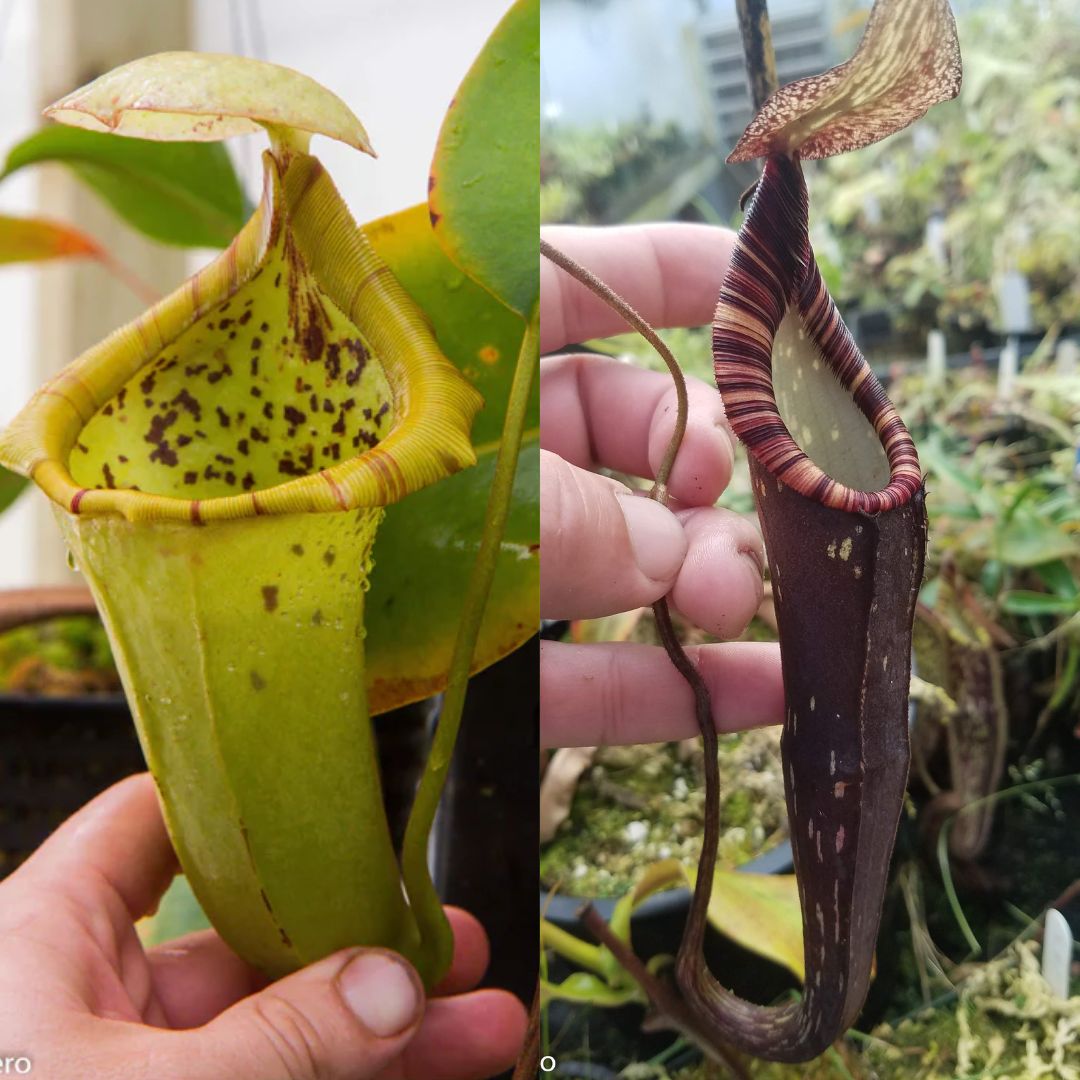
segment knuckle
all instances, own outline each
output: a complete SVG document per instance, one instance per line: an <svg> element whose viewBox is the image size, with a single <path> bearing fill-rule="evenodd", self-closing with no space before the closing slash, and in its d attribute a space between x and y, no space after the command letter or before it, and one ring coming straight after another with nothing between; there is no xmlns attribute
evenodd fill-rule
<svg viewBox="0 0 1080 1080"><path fill-rule="evenodd" d="M327 1060L327 1046L318 1029L299 1007L286 998L274 994L264 995L253 1002L253 1016L258 1033L280 1062L289 1080L332 1080L332 1075L325 1064Z"/></svg>

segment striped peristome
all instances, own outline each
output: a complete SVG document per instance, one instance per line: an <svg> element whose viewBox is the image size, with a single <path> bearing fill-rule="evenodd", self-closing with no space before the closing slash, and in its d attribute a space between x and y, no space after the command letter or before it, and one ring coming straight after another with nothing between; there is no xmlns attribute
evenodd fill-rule
<svg viewBox="0 0 1080 1080"><path fill-rule="evenodd" d="M716 379L731 427L770 474L809 498L836 509L875 513L905 505L921 487L922 479L914 442L842 320L816 266L808 237L806 188L798 160L777 154L768 158L735 246L730 268L722 287L713 325L713 348ZM788 309L797 313L806 333L823 360L876 431L889 462L889 485L878 491L856 490L827 475L796 442L778 410L773 384L773 341Z"/></svg>

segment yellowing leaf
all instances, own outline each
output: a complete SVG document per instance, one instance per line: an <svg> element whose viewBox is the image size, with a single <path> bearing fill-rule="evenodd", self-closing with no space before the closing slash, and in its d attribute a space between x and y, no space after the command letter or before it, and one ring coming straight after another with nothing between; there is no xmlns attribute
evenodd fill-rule
<svg viewBox="0 0 1080 1080"><path fill-rule="evenodd" d="M850 60L822 74L788 84L771 95L748 126L727 161L734 163L773 153L798 153L804 160L825 157L866 146L908 126L933 105L958 95L962 76L960 53L953 16L946 0L876 0L858 48Z"/></svg>
<svg viewBox="0 0 1080 1080"><path fill-rule="evenodd" d="M802 981L805 977L802 918L795 875L774 875L718 870L715 874L708 914L710 924L744 948L788 968ZM692 889L697 873L687 869L685 875Z"/></svg>
<svg viewBox="0 0 1080 1080"><path fill-rule="evenodd" d="M307 76L286 67L248 58L209 53L169 52L141 58L117 68L68 95L45 110L46 116L72 126L162 141L216 141L236 135L255 133L267 127L325 135L374 155L362 124L340 98Z"/></svg>
<svg viewBox="0 0 1080 1080"><path fill-rule="evenodd" d="M647 609L640 608L600 618L574 621L570 628L571 638L576 643L607 642L624 642L629 640Z"/></svg>
<svg viewBox="0 0 1080 1080"><path fill-rule="evenodd" d="M100 257L101 249L91 237L72 227L42 219L0 216L0 263L36 261L75 256Z"/></svg>

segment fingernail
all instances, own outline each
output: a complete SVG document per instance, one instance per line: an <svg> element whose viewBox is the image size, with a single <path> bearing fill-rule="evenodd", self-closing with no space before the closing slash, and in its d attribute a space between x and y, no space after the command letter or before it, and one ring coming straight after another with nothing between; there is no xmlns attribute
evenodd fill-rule
<svg viewBox="0 0 1080 1080"><path fill-rule="evenodd" d="M653 500L630 495L619 495L618 500L625 519L635 562L644 575L653 581L665 581L675 576L686 554L687 542L682 527L671 512Z"/></svg>
<svg viewBox="0 0 1080 1080"><path fill-rule="evenodd" d="M387 1038L403 1031L415 1021L420 1005L420 992L416 979L403 962L383 953L371 951L360 953L348 963L339 976L339 986L345 1002L363 1025L374 1035L380 1038Z"/></svg>
<svg viewBox="0 0 1080 1080"><path fill-rule="evenodd" d="M746 558L753 566L757 577L763 579L765 566L762 552L758 548L752 547L740 549L740 554Z"/></svg>

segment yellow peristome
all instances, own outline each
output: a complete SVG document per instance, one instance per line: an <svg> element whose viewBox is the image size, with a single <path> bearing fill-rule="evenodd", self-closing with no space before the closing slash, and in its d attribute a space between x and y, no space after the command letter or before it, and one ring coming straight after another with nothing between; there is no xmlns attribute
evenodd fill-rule
<svg viewBox="0 0 1080 1080"><path fill-rule="evenodd" d="M168 52L141 58L115 69L59 100L44 111L46 115L60 122L86 129L160 141L217 141L236 135L256 133L268 126L328 136L375 156L362 124L342 100L314 80L290 68L258 60L222 54L187 52Z"/></svg>
<svg viewBox="0 0 1080 1080"><path fill-rule="evenodd" d="M481 400L475 390L439 350L428 321L360 233L322 166L310 155L289 153L283 161L267 152L264 196L252 219L222 255L174 293L77 359L44 386L0 437L0 463L33 479L61 508L80 515L117 513L132 521L215 521L264 515L341 510L389 504L476 461L468 433ZM382 371L393 402L393 426L373 448L304 476L237 494L194 499L129 487L106 488L72 475L72 454L81 435L110 403L165 350L249 284L283 245L302 259L305 282L309 276L339 313L358 328Z"/></svg>

